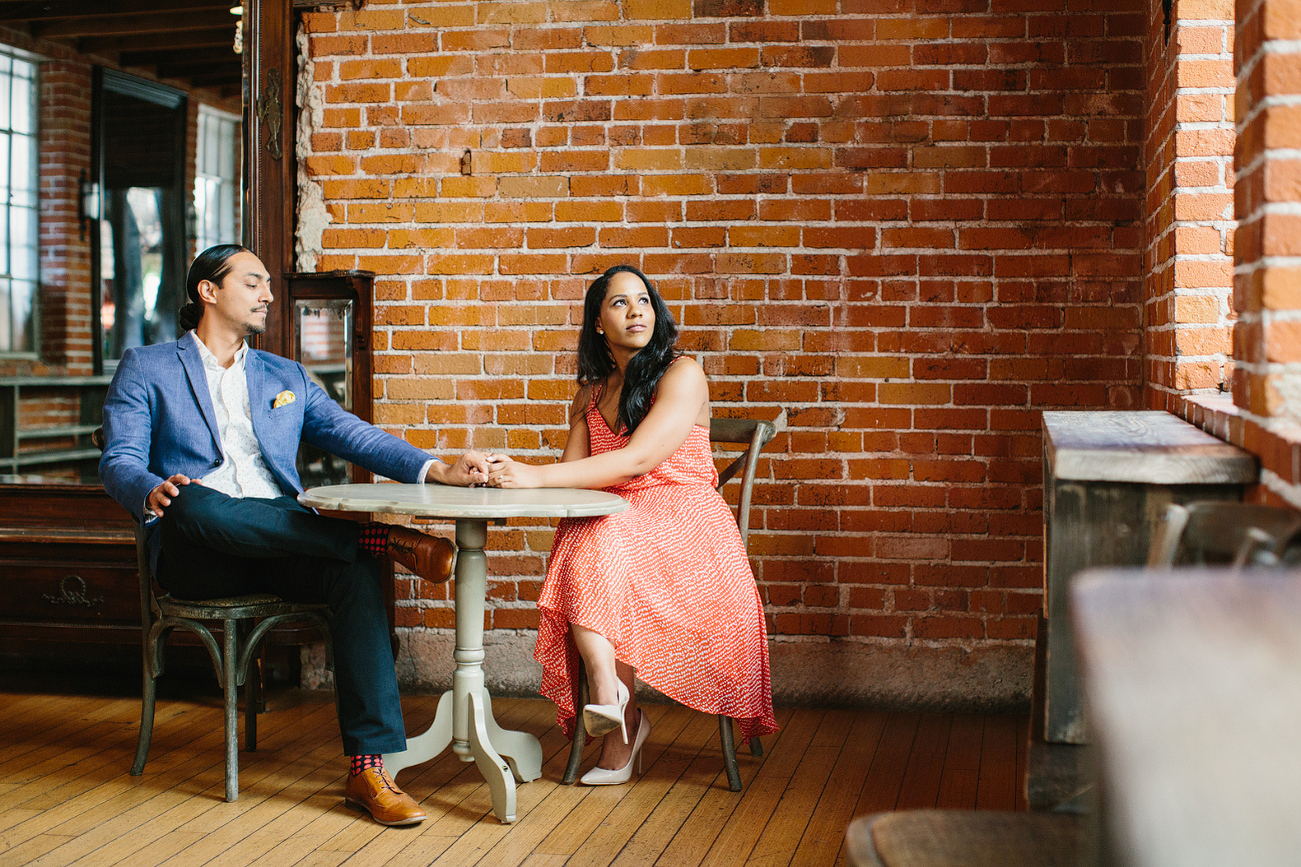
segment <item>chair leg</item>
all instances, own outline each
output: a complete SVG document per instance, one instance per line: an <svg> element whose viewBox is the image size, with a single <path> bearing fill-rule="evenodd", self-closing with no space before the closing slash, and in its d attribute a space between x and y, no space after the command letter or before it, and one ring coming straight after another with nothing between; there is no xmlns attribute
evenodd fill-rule
<svg viewBox="0 0 1301 867"><path fill-rule="evenodd" d="M143 773L151 740L155 711L157 684L149 657L152 647L146 650L145 668L143 682L141 719L136 754L129 774L137 776Z"/></svg>
<svg viewBox="0 0 1301 867"><path fill-rule="evenodd" d="M263 671L260 651L250 657L247 671L243 673L245 680L245 751L256 752L258 737L258 715L266 711L263 687Z"/></svg>
<svg viewBox="0 0 1301 867"><path fill-rule="evenodd" d="M725 715L718 715L721 745L730 790L734 792L741 791L742 785L736 758L736 752L732 729L732 720Z"/></svg>
<svg viewBox="0 0 1301 867"><path fill-rule="evenodd" d="M585 674L585 668L580 657L577 672L578 683L576 691L577 697L574 730L568 762L562 781L566 785L572 785L578 780L578 774L586 742L586 732L583 720L582 707L588 703L588 691Z"/></svg>
<svg viewBox="0 0 1301 867"><path fill-rule="evenodd" d="M752 756L760 757L764 755L760 737L753 737L749 739L750 752Z"/></svg>
<svg viewBox="0 0 1301 867"><path fill-rule="evenodd" d="M250 664L250 672L246 675L245 690L245 750L249 752L255 752L257 748L257 740L258 736L257 727L258 708L260 703L260 681L257 660L253 660Z"/></svg>
<svg viewBox="0 0 1301 867"><path fill-rule="evenodd" d="M236 620L223 620L223 659L222 672L225 712L225 746L226 750L225 773L225 799L229 802L237 801L238 794L238 693L236 668L238 664L237 631Z"/></svg>

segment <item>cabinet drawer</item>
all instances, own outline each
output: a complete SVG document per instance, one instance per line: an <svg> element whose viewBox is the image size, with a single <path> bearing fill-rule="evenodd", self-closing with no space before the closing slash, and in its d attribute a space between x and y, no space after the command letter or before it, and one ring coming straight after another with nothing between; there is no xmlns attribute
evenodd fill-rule
<svg viewBox="0 0 1301 867"><path fill-rule="evenodd" d="M138 626L140 619L139 581L136 569L129 567L97 564L48 562L28 563L10 561L0 565L0 572L9 573L4 585L4 611L0 613L0 621L19 622L101 624L125 623Z"/></svg>

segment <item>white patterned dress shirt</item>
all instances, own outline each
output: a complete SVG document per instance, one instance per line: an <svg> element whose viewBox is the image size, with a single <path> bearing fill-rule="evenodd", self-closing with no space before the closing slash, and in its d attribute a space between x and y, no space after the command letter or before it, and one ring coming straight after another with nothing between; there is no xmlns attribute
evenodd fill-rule
<svg viewBox="0 0 1301 867"><path fill-rule="evenodd" d="M244 343L237 352L230 367L225 368L196 335L196 341L202 358L217 423L223 459L221 465L201 479L205 486L233 497L277 498L284 495L266 463L253 430L245 369L248 346Z"/></svg>

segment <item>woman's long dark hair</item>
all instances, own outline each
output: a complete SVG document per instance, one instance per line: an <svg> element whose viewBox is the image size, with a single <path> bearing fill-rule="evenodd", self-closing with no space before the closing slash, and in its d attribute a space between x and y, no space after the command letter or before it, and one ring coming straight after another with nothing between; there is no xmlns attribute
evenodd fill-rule
<svg viewBox="0 0 1301 867"><path fill-rule="evenodd" d="M203 315L203 306L198 290L199 283L207 280L219 285L232 268L228 261L239 252L250 252L243 246L236 244L220 244L208 248L199 254L192 263L187 274L186 291L189 302L181 308L178 315L178 327L181 333L195 328Z"/></svg>
<svg viewBox="0 0 1301 867"><path fill-rule="evenodd" d="M678 329L666 305L651 281L636 267L629 265L617 265L608 269L592 283L585 296L583 321L578 344L578 384L589 385L606 378L617 367L605 337L595 330L610 281L615 274L625 272L636 275L646 287L655 316L655 323L650 341L646 347L636 353L628 363L619 403L615 428L630 436L649 411L658 384L664 372L678 354L675 350Z"/></svg>

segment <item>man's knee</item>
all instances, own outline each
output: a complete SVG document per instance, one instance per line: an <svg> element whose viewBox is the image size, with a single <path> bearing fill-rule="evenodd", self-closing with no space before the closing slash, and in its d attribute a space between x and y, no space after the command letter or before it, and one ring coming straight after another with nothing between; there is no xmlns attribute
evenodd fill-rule
<svg viewBox="0 0 1301 867"><path fill-rule="evenodd" d="M192 538L212 517L212 499L210 495L223 496L217 492L208 490L197 484L180 485L178 494L171 498L171 503L163 509L163 513L160 519L160 528L165 535L173 533Z"/></svg>

